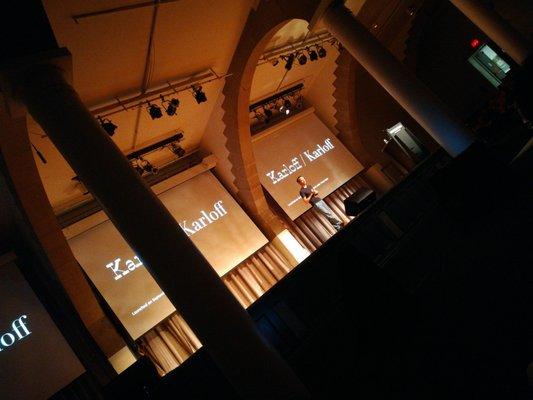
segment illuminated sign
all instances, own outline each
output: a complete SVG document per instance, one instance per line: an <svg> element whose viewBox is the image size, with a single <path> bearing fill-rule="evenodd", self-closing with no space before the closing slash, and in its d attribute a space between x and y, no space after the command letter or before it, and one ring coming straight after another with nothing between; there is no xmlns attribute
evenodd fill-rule
<svg viewBox="0 0 533 400"><path fill-rule="evenodd" d="M319 158L336 147L332 143L330 138L325 140L323 145L317 144L315 150L305 150L296 157L293 157L290 164L282 164L282 168L278 170L272 170L266 173L265 175L272 180L273 185L280 182L296 172ZM302 163L299 163L301 159Z"/></svg>
<svg viewBox="0 0 533 400"><path fill-rule="evenodd" d="M31 334L27 324L27 315L23 315L15 319L11 324L10 331L7 332L0 335L0 352L4 351L4 349L13 346L16 342L21 340Z"/></svg>
<svg viewBox="0 0 533 400"><path fill-rule="evenodd" d="M263 186L287 214L293 220L309 209L310 205L302 201L299 194L300 188L296 181L297 176L304 176L309 184L318 191L322 199L364 169L363 167L311 110L301 112L279 126L275 126L253 137L253 148L260 180Z"/></svg>
<svg viewBox="0 0 533 400"><path fill-rule="evenodd" d="M0 256L0 398L14 400L30 399L35 400L46 400L84 373L83 367L55 324L19 270L11 255L5 256Z"/></svg>
<svg viewBox="0 0 533 400"><path fill-rule="evenodd" d="M79 263L132 337L136 339L176 310L174 306L150 274L148 265L129 246L111 222L107 220L69 239L69 243ZM251 254L267 243L267 240L233 198L210 172L205 172L165 191L158 196L180 227L220 276L225 274ZM170 263L167 268L174 268Z"/></svg>

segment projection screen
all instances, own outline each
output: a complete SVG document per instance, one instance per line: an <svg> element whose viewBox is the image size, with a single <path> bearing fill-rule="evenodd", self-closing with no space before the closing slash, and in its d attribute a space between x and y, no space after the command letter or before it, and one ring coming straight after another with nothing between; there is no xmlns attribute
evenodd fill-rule
<svg viewBox="0 0 533 400"><path fill-rule="evenodd" d="M176 310L144 266L142 261L131 249L111 222L108 220L70 239L69 243L78 261L132 337L136 339ZM268 242L265 237L211 172L204 172L191 179L160 194L159 198L178 222L183 230L205 257L220 276L224 275L234 267ZM198 293L198 301L201 301L202 293Z"/></svg>
<svg viewBox="0 0 533 400"><path fill-rule="evenodd" d="M4 255L0 260L0 397L4 399L39 400L48 398L67 385L83 373L84 369L74 353L45 309L13 261L9 261Z"/></svg>
<svg viewBox="0 0 533 400"><path fill-rule="evenodd" d="M323 198L363 170L363 166L359 162L342 144L314 113L313 108L301 112L287 121L276 126L253 138L253 148L260 180L264 188L268 191L289 217L293 220L309 209L310 205L303 202L299 194L300 187L296 181L297 176L304 176L308 184L312 186L319 192L319 196Z"/></svg>

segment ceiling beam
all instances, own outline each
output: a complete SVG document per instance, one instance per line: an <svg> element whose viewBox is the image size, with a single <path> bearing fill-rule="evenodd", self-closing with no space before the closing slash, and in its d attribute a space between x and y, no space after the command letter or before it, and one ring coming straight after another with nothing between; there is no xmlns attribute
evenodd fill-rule
<svg viewBox="0 0 533 400"><path fill-rule="evenodd" d="M70 16L78 24L80 20L99 16L104 15L118 13L125 11L142 8L154 6L157 4L173 3L181 0L152 0L128 5L105 9L93 12L78 14Z"/></svg>

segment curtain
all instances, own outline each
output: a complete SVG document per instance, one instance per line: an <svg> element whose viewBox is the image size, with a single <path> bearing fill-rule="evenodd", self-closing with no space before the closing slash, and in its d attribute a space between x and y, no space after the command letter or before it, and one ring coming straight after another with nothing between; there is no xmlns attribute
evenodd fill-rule
<svg viewBox="0 0 533 400"><path fill-rule="evenodd" d="M245 308L251 305L280 280L292 269L291 265L276 247L269 243L242 262L222 278L227 287ZM178 313L174 313L140 338L137 342L140 353L148 356L154 363L159 373L163 375L175 368L202 346L190 328ZM277 212L284 221L288 229L303 247L312 252L317 249L335 233L335 229L322 215L311 208L295 220L291 221L279 211ZM361 187L367 186L360 177L355 177L328 196L324 200L338 218L347 223L353 218L345 215L343 201Z"/></svg>

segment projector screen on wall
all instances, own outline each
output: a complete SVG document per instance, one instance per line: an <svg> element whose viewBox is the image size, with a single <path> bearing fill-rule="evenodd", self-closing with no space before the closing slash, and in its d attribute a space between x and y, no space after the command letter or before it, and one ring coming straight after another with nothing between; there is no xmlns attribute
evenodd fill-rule
<svg viewBox="0 0 533 400"><path fill-rule="evenodd" d="M3 263L0 256L0 399L47 399L79 376L85 371L83 367L51 318L13 261Z"/></svg>
<svg viewBox="0 0 533 400"><path fill-rule="evenodd" d="M133 338L136 339L176 310L144 266L142 261L131 249L111 222L108 220L70 239L69 243L78 261ZM265 237L215 177L209 172L205 172L160 194L159 198L178 222L183 230L205 257L221 277L268 242ZM198 298L201 302L202 293L198 293Z"/></svg>
<svg viewBox="0 0 533 400"><path fill-rule="evenodd" d="M289 217L293 220L309 209L310 205L303 202L299 194L300 187L296 181L297 176L305 176L308 185L312 185L319 193L322 199L364 169L359 162L342 144L336 137L320 120L314 113L313 108L299 113L291 119L272 128L253 138L253 148L260 180L264 188L268 191Z"/></svg>

